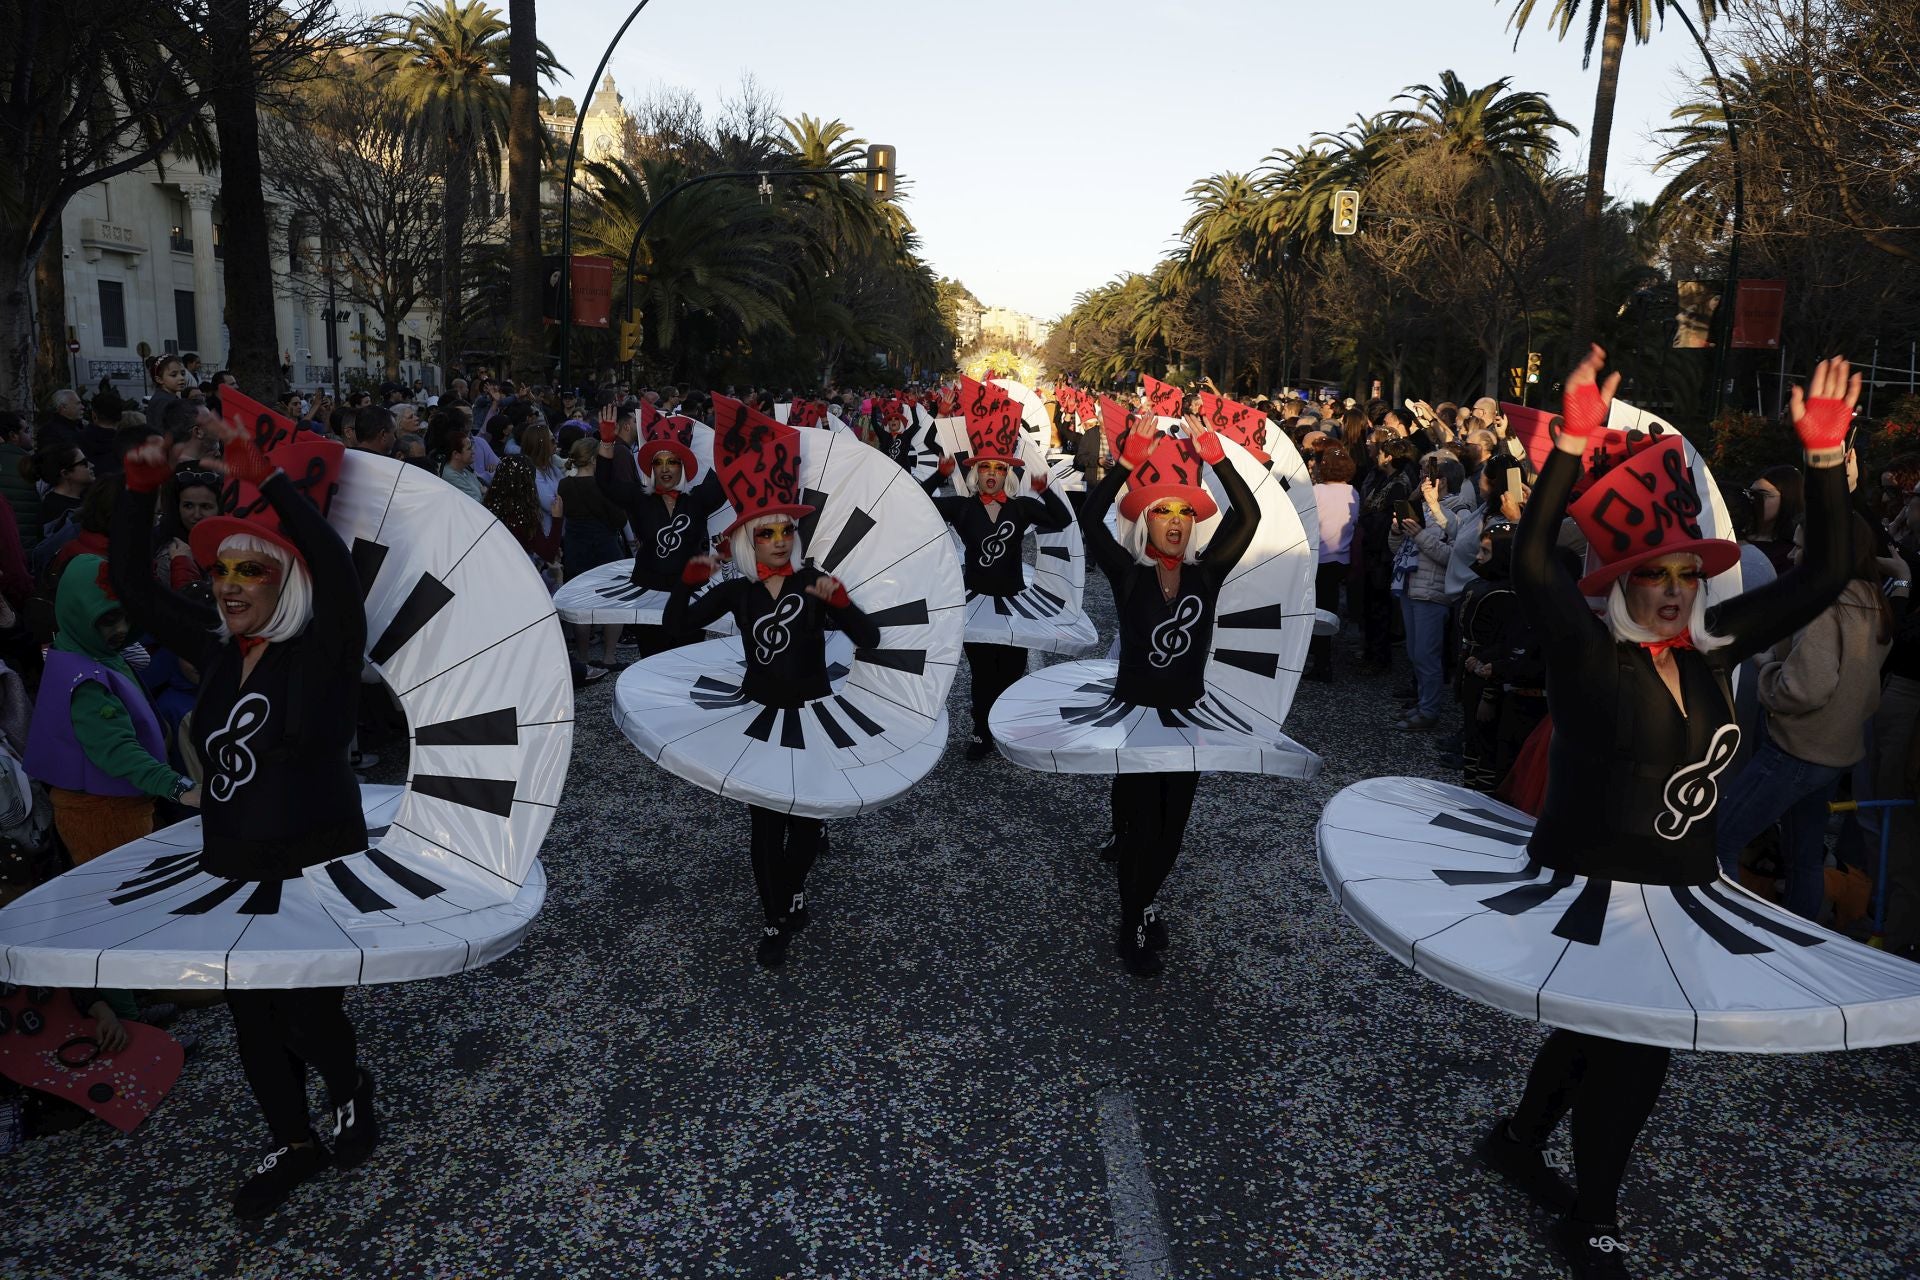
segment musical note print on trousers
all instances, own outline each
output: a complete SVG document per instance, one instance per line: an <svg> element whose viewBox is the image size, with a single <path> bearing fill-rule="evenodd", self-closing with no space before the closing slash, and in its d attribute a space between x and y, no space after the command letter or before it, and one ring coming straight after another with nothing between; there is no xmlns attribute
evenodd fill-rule
<svg viewBox="0 0 1920 1280"><path fill-rule="evenodd" d="M250 740L266 721L271 711L271 703L263 694L255 692L241 697L234 705L224 726L207 738L207 745L216 771L208 783L207 789L212 798L223 803L254 777L257 762L249 746Z"/></svg>
<svg viewBox="0 0 1920 1280"><path fill-rule="evenodd" d="M1155 668L1165 668L1175 660L1185 655L1192 643L1192 630L1202 619L1204 608L1200 597L1192 595L1183 595L1177 603L1172 617L1155 627L1151 633L1152 647L1148 660Z"/></svg>
<svg viewBox="0 0 1920 1280"><path fill-rule="evenodd" d="M1717 778L1733 760L1741 739L1737 724L1727 723L1716 731L1702 760L1676 769L1665 786L1664 796L1668 811L1654 822L1656 831L1663 838L1674 841L1682 839L1696 822L1712 813L1718 802Z"/></svg>
<svg viewBox="0 0 1920 1280"><path fill-rule="evenodd" d="M786 650L792 639L791 625L804 609L806 600L803 592L794 589L780 596L773 611L755 623L753 629L757 660L763 666L771 663L773 659Z"/></svg>
<svg viewBox="0 0 1920 1280"><path fill-rule="evenodd" d="M1008 550L1015 531L1015 524L1009 520L998 524L994 531L982 540L979 558L980 567L988 567L997 562Z"/></svg>
<svg viewBox="0 0 1920 1280"><path fill-rule="evenodd" d="M691 525L691 517L684 511L677 513L672 521L657 532L656 539L656 555L663 560L669 558L678 552Z"/></svg>

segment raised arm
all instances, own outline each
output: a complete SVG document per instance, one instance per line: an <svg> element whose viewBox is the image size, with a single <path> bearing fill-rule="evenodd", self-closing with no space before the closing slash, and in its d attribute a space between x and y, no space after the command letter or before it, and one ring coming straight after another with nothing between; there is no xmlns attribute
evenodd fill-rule
<svg viewBox="0 0 1920 1280"><path fill-rule="evenodd" d="M1085 496L1080 510L1079 521L1087 553L1117 586L1134 565L1133 560L1120 545L1106 525L1105 517L1130 473L1128 466L1116 458L1106 473Z"/></svg>
<svg viewBox="0 0 1920 1280"><path fill-rule="evenodd" d="M203 670L221 643L218 615L212 606L192 601L159 584L152 571L152 536L157 493L167 474L164 443L155 440L127 454L125 486L116 501L109 533L109 568L115 591L135 628L155 635L164 646Z"/></svg>
<svg viewBox="0 0 1920 1280"><path fill-rule="evenodd" d="M1209 431L1196 439L1196 446L1226 491L1231 507L1218 526L1202 560L1202 567L1217 587L1225 582L1251 544L1261 521L1259 509L1251 490L1225 455L1215 435Z"/></svg>
<svg viewBox="0 0 1920 1280"><path fill-rule="evenodd" d="M362 589L350 552L336 531L283 471L276 469L258 485L279 518L281 531L291 540L306 562L313 593L313 615L310 627L318 634L330 636L339 653L359 659L366 649L366 622Z"/></svg>
<svg viewBox="0 0 1920 1280"><path fill-rule="evenodd" d="M1017 501L1025 505L1029 516L1028 522L1030 527L1040 532L1053 533L1062 531L1070 525L1074 517L1071 510L1057 492L1040 477L1036 477L1036 481L1041 483L1041 487L1030 494L1021 496Z"/></svg>
<svg viewBox="0 0 1920 1280"><path fill-rule="evenodd" d="M1562 414L1566 427L1539 475L1513 537L1511 575L1521 606L1545 647L1574 641L1606 642L1607 638L1576 584L1556 563L1555 549L1573 485L1580 474L1588 436L1602 428L1618 375L1610 377L1604 391L1595 381L1604 354L1596 347L1568 379Z"/></svg>

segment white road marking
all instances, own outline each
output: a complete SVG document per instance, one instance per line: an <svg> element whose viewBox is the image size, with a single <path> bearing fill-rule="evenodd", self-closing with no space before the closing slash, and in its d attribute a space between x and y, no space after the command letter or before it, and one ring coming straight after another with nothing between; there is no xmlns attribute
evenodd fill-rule
<svg viewBox="0 0 1920 1280"><path fill-rule="evenodd" d="M1127 1280L1169 1280L1171 1267L1167 1238L1143 1152L1140 1126L1131 1093L1111 1088L1097 1095L1100 1135L1115 1237Z"/></svg>

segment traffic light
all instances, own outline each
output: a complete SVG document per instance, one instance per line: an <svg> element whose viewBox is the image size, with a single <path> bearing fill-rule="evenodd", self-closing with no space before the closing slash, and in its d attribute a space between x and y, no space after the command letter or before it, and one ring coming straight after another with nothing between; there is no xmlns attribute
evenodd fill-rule
<svg viewBox="0 0 1920 1280"><path fill-rule="evenodd" d="M1536 384L1540 381L1541 359L1541 354L1537 352L1528 352L1526 358L1526 383L1531 384Z"/></svg>
<svg viewBox="0 0 1920 1280"><path fill-rule="evenodd" d="M617 360L621 363L632 361L636 357L642 334L641 322L639 317L621 320L618 325L617 348Z"/></svg>
<svg viewBox="0 0 1920 1280"><path fill-rule="evenodd" d="M869 189L877 199L891 199L896 192L897 155L895 147L882 144L875 144L868 147L867 170Z"/></svg>
<svg viewBox="0 0 1920 1280"><path fill-rule="evenodd" d="M1511 385L1510 394L1514 400L1520 400L1524 393L1524 387L1523 368L1515 366L1509 368L1510 381Z"/></svg>
<svg viewBox="0 0 1920 1280"><path fill-rule="evenodd" d="M1332 230L1334 235L1347 236L1355 234L1359 228L1360 194L1356 189L1342 189L1334 194Z"/></svg>

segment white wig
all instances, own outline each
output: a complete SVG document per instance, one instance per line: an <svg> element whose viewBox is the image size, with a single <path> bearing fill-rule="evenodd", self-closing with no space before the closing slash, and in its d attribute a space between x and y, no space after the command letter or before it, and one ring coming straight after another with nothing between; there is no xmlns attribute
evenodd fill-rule
<svg viewBox="0 0 1920 1280"><path fill-rule="evenodd" d="M949 479L956 493L964 497L978 496L978 486L974 479L973 467L977 464L971 456L965 466L956 466ZM1009 468L1003 488L1003 499L1010 500L1021 493L1020 485L1025 473L1024 462L1008 464Z"/></svg>
<svg viewBox="0 0 1920 1280"><path fill-rule="evenodd" d="M258 638L273 642L282 642L298 636L311 621L313 610L311 581L305 566L279 546L263 538L250 534L231 534L221 540L217 555L254 555L271 561L281 568L281 589L277 607L265 627L254 633ZM232 637L222 614L218 630L224 640Z"/></svg>
<svg viewBox="0 0 1920 1280"><path fill-rule="evenodd" d="M757 562L754 547L754 532L760 528L778 521L793 524L792 554L789 563L797 570L804 560L804 549L796 518L780 514L769 514L751 518L734 531L731 537L732 561L741 574L752 575Z"/></svg>
<svg viewBox="0 0 1920 1280"><path fill-rule="evenodd" d="M1625 595L1624 575L1614 580L1608 590L1606 620L1614 640L1620 643L1649 644L1659 641L1663 637L1632 619ZM1695 593L1687 631L1695 649L1705 652L1720 648L1732 643L1732 637L1719 635L1711 631L1706 622L1707 597L1704 580ZM1697 555L1694 559L1697 566L1702 562Z"/></svg>
<svg viewBox="0 0 1920 1280"><path fill-rule="evenodd" d="M1155 563L1147 554L1150 542L1147 512L1143 511L1140 518L1132 520L1116 516L1116 538L1120 545L1139 565L1151 565ZM1200 521L1197 517L1193 523L1192 533L1183 549L1182 562L1186 564L1196 564L1199 557L1198 536Z"/></svg>

